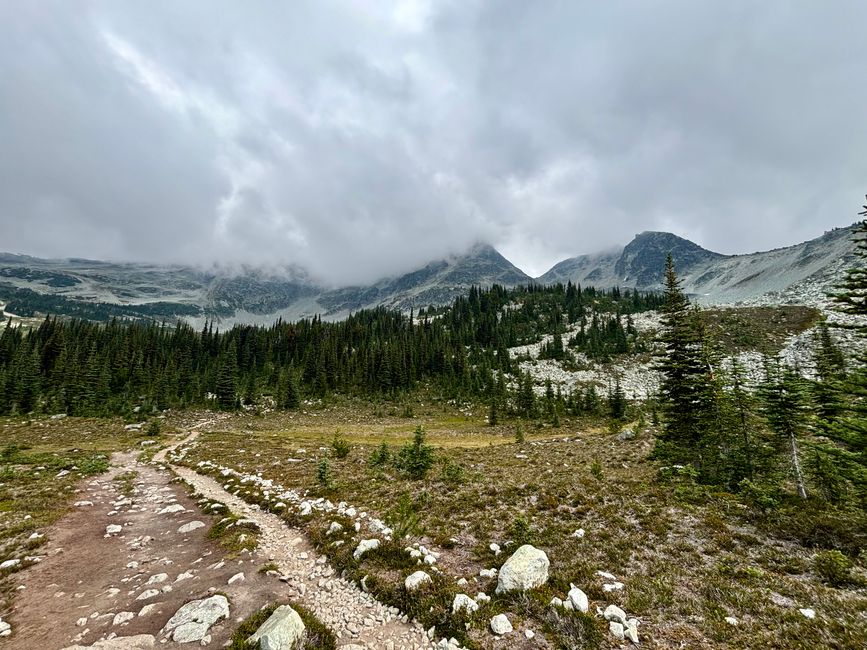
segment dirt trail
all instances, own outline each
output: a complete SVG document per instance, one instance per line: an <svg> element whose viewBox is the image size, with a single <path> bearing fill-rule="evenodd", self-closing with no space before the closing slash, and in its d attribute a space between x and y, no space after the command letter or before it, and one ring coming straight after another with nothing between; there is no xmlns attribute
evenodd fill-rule
<svg viewBox="0 0 867 650"><path fill-rule="evenodd" d="M48 532L49 542L42 550L44 561L16 575L22 588L16 597L11 617L14 633L2 646L18 650L55 650L76 644L87 645L112 635L127 637L144 634L157 636L168 619L187 601L208 597L214 589L226 593L232 603L231 618L211 628L212 647L220 647L230 638L238 617L245 617L265 604L284 596L286 587L278 581L256 573L261 561L248 556L227 561L219 547L206 537L213 520L202 514L181 485L171 482L172 473L137 461L134 453L113 455L111 471L85 483L76 498L79 505ZM200 520L204 525L188 533L178 532L181 525ZM247 580L228 586L229 577L243 571ZM121 526L119 533L107 533L107 526ZM163 647L184 647L170 642ZM114 480L129 475L129 481Z"/></svg>
<svg viewBox="0 0 867 650"><path fill-rule="evenodd" d="M226 645L237 623L267 604L290 599L305 605L338 635L338 647L358 649L415 650L432 647L421 627L400 619L397 611L380 603L354 585L336 576L324 557L315 552L302 532L285 525L282 520L226 492L213 480L182 467L170 467L204 496L223 502L235 513L255 521L262 531L258 550L230 560L220 547L206 537L213 518L202 513L164 461L167 453L196 439L197 431L156 454L153 463L140 463L135 452L113 455L110 472L82 484L72 511L48 531L49 542L41 549L44 560L16 575L21 586L10 617L14 632L0 646L12 650L58 650L71 647L152 648L189 648L199 643L177 644L159 634L171 616L185 603L222 592L230 601L230 618L214 624L205 640L210 648ZM269 561L276 563L282 576L258 572ZM179 529L192 522L203 523L187 533ZM245 579L228 582L241 572Z"/></svg>
<svg viewBox="0 0 867 650"><path fill-rule="evenodd" d="M295 600L310 609L347 644L357 644L353 647L406 649L427 648L431 646L422 628L399 620L397 610L383 605L351 583L337 576L325 557L317 554L301 531L287 526L278 516L262 511L256 504L249 504L226 491L214 480L183 467L173 466L174 471L204 496L223 502L234 512L255 521L262 531L257 552L278 565L280 571L287 580ZM169 451L194 441L199 433L193 432L184 440L160 452L154 461L163 461Z"/></svg>

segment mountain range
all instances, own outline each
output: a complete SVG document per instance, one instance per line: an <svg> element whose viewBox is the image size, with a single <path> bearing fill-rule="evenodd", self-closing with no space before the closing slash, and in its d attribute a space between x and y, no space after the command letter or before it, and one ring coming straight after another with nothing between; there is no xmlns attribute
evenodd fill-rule
<svg viewBox="0 0 867 650"><path fill-rule="evenodd" d="M417 270L368 285L328 288L318 285L301 269L290 267L274 270L252 268L204 270L185 266L105 262L79 259L49 260L13 254L0 254L0 303L7 312L23 316L51 313L101 320L112 317L141 317L171 320L181 318L198 325L210 319L226 326L236 323L270 323L280 316L286 321L317 314L333 320L363 308L382 306L406 310L449 303L472 286L568 282L601 288L661 289L665 257L671 252L685 291L700 303L731 303L749 301L819 303L853 260L853 226L831 230L820 237L794 246L743 255L725 255L709 251L690 241L666 232L643 232L622 248L565 259L536 279L525 274L489 245L479 244L462 254L431 262Z"/></svg>

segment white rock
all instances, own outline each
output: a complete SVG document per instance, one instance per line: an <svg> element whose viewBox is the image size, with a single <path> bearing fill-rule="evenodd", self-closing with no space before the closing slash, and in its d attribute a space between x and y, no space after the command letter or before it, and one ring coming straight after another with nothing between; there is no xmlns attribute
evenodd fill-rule
<svg viewBox="0 0 867 650"><path fill-rule="evenodd" d="M157 512L158 515L177 513L186 511L185 507L179 504L173 504L163 508Z"/></svg>
<svg viewBox="0 0 867 650"><path fill-rule="evenodd" d="M495 556L500 554L501 553L501 549L499 545L495 543L491 543L489 546L489 550L493 552Z"/></svg>
<svg viewBox="0 0 867 650"><path fill-rule="evenodd" d="M81 501L76 501L74 504L75 507L82 507L93 506L93 501L83 500Z"/></svg>
<svg viewBox="0 0 867 650"><path fill-rule="evenodd" d="M147 600L156 597L161 593L155 589L148 589L141 593L136 599L138 601Z"/></svg>
<svg viewBox="0 0 867 650"><path fill-rule="evenodd" d="M417 571L405 579L405 587L408 592L412 592L419 588L423 584L432 582L432 579L430 575L423 571Z"/></svg>
<svg viewBox="0 0 867 650"><path fill-rule="evenodd" d="M232 576L231 576L227 582L228 586L245 580L245 574L242 572L240 572Z"/></svg>
<svg viewBox="0 0 867 650"><path fill-rule="evenodd" d="M281 605L271 615L256 631L253 635L248 638L247 642L256 645L261 650L292 650L305 635L305 626L298 613L288 605Z"/></svg>
<svg viewBox="0 0 867 650"><path fill-rule="evenodd" d="M149 634L141 634L132 636L118 636L97 641L92 645L87 646L75 645L67 647L63 650L146 650L155 647L156 640L154 636Z"/></svg>
<svg viewBox="0 0 867 650"><path fill-rule="evenodd" d="M336 522L331 522L327 532L329 536L335 533L342 531L344 527L340 523Z"/></svg>
<svg viewBox="0 0 867 650"><path fill-rule="evenodd" d="M553 597L551 601L550 602L550 606L553 607L562 608L564 603L563 604L563 600L558 597Z"/></svg>
<svg viewBox="0 0 867 650"><path fill-rule="evenodd" d="M120 533L122 530L122 526L115 524L110 524L112 525L107 525L105 530L107 535L112 535Z"/></svg>
<svg viewBox="0 0 867 650"><path fill-rule="evenodd" d="M614 621L626 625L627 619L625 612L617 606L612 604L607 607L604 612L604 618L609 621Z"/></svg>
<svg viewBox="0 0 867 650"><path fill-rule="evenodd" d="M206 635L211 626L219 620L229 618L229 603L225 596L217 594L206 599L192 601L182 606L168 621L162 631L163 635L170 635L172 640L178 643L200 642Z"/></svg>
<svg viewBox="0 0 867 650"><path fill-rule="evenodd" d="M151 576L146 584L148 585L157 584L164 582L168 579L168 573L159 573Z"/></svg>
<svg viewBox="0 0 867 650"><path fill-rule="evenodd" d="M123 611L115 615L113 619L113 625L118 626L128 622L135 618L135 613L127 611Z"/></svg>
<svg viewBox="0 0 867 650"><path fill-rule="evenodd" d="M479 608L478 604L466 594L458 593L453 600L452 613L456 613L462 609L466 609L470 613L477 611Z"/></svg>
<svg viewBox="0 0 867 650"><path fill-rule="evenodd" d="M9 559L0 563L0 570L3 570L7 569L12 568L19 565L21 561L20 559Z"/></svg>
<svg viewBox="0 0 867 650"><path fill-rule="evenodd" d="M568 598L575 610L586 613L589 608L589 603L587 595L580 589L574 585L570 584L571 589L568 594Z"/></svg>
<svg viewBox="0 0 867 650"><path fill-rule="evenodd" d="M732 626L737 626L739 622L738 623L738 619L734 617L729 616L724 618L725 622Z"/></svg>
<svg viewBox="0 0 867 650"><path fill-rule="evenodd" d="M371 550L379 548L380 544L380 539L369 539L367 540L362 540L358 545L353 554L353 556L356 560L360 558L363 554Z"/></svg>
<svg viewBox="0 0 867 650"><path fill-rule="evenodd" d="M622 590L624 588L624 584L621 582L616 582L612 583L607 583L602 586L604 592L608 593L610 592Z"/></svg>
<svg viewBox="0 0 867 650"><path fill-rule="evenodd" d="M550 563L544 552L530 545L524 545L519 547L500 569L497 589L497 593L513 591L524 591L544 585L548 579L548 570Z"/></svg>
<svg viewBox="0 0 867 650"><path fill-rule="evenodd" d="M627 622L626 626L625 635L631 642L637 645L639 643L638 630L638 620L634 618L630 618Z"/></svg>
<svg viewBox="0 0 867 650"><path fill-rule="evenodd" d="M612 620L609 624L609 631L616 639L621 640L625 639L624 625L620 623Z"/></svg>
<svg viewBox="0 0 867 650"><path fill-rule="evenodd" d="M483 592L478 592L475 598L475 601L480 604L488 603L492 600L488 595Z"/></svg>
<svg viewBox="0 0 867 650"><path fill-rule="evenodd" d="M493 617L490 622L490 627L492 632L497 635L503 635L513 632L513 627L505 614L500 614Z"/></svg>
<svg viewBox="0 0 867 650"><path fill-rule="evenodd" d="M814 619L816 615L815 609L809 608L802 608L798 610L803 616L809 619Z"/></svg>
<svg viewBox="0 0 867 650"><path fill-rule="evenodd" d="M574 538L582 539L585 535L585 531L583 528L579 528L570 535Z"/></svg>
<svg viewBox="0 0 867 650"><path fill-rule="evenodd" d="M192 521L179 527L176 531L180 534L186 534L198 529L206 526L203 522L196 520L197 521Z"/></svg>
<svg viewBox="0 0 867 650"><path fill-rule="evenodd" d="M524 632L525 638L530 639L534 638L535 634L533 630L527 629Z"/></svg>
<svg viewBox="0 0 867 650"><path fill-rule="evenodd" d="M491 568L489 569L482 569L480 572L480 577L485 578L491 578L496 577L498 572L496 568Z"/></svg>

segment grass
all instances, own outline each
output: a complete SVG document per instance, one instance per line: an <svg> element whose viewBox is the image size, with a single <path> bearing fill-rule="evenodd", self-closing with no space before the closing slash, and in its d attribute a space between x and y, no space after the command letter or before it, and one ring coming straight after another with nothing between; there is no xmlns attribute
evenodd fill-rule
<svg viewBox="0 0 867 650"><path fill-rule="evenodd" d="M442 410L442 405L416 406L412 422L368 408L337 406L295 415L235 416L220 422L218 431L203 433L186 457L191 467L202 459L263 477L308 494L350 503L410 535L355 560L351 555L358 541L370 533L355 534L350 520L314 511L310 516L286 515L290 522L305 529L319 551L328 555L336 569L365 584L379 599L415 617L426 627L436 624L438 636L454 636L470 648L491 647L487 621L496 613L509 612L519 625L545 634L561 647L609 647L610 638L601 619L551 611L547 604L554 595L563 598L573 582L591 598L591 609L613 603L641 619L642 645L656 649L675 646L731 648L774 647L866 647L867 633L861 614L867 607L867 596L857 579L835 586L816 572L814 545L784 532L780 522L756 512L732 495L711 492L688 481L662 479L647 456L652 444L652 429L637 430L635 439L622 441L600 430L599 423L565 421L559 430L527 428L527 441L514 443L514 421L489 428L482 409L471 415ZM496 579L478 579L480 568L499 567L522 540L544 549L551 560L549 584L523 599L496 597L472 616L450 614L455 592L494 594ZM369 458L384 440L393 454L419 424L423 424L436 451L436 465L424 480L411 481L389 464L372 465ZM438 550L441 573L419 593L406 594L402 580L418 568L402 548L414 541ZM269 500L257 487L220 476L220 481L249 501L268 507ZM328 455L333 479L326 493L316 482L317 463ZM352 447L344 459L335 458L330 445L337 429ZM611 571L625 586L622 591L606 592L597 571ZM775 605L772 593L791 598L797 608ZM813 607L820 614L812 621L798 613L797 607ZM332 520L342 524L344 531L330 536L325 534ZM505 551L497 557L487 547L497 542ZM852 576L865 575L859 564L849 570ZM726 624L725 616L737 617L739 626ZM583 539L572 535L579 527L587 531ZM458 586L458 578L470 580L468 586Z"/></svg>
<svg viewBox="0 0 867 650"><path fill-rule="evenodd" d="M702 319L708 328L708 332L721 346L724 354L733 354L754 350L770 355L775 355L781 351L787 338L805 331L814 326L820 320L821 312L815 308L800 306L763 306L761 307L742 307L706 308L701 311Z"/></svg>

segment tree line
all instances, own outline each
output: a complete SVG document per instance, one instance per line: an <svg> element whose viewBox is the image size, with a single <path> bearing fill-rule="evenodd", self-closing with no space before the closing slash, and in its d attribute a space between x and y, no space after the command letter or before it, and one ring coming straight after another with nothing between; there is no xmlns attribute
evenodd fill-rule
<svg viewBox="0 0 867 650"><path fill-rule="evenodd" d="M548 286L472 288L447 308L407 314L382 308L360 311L339 322L327 322L318 317L288 323L281 320L269 327L240 325L221 332L211 322L199 331L183 323L172 325L114 319L106 323L47 316L39 326L29 330L13 326L10 319L0 335L0 414L40 412L79 415L129 414L136 407L146 414L156 409L210 406L232 409L270 397L279 408L296 408L304 398L322 398L332 394L393 397L425 383L438 387L444 395L508 399L507 376L516 375L516 367L507 350L511 347L537 341L541 335L597 313L629 314L658 307L662 298L655 294L615 290L605 291L569 284ZM564 405L583 396L559 396ZM536 414L535 398L526 412Z"/></svg>

